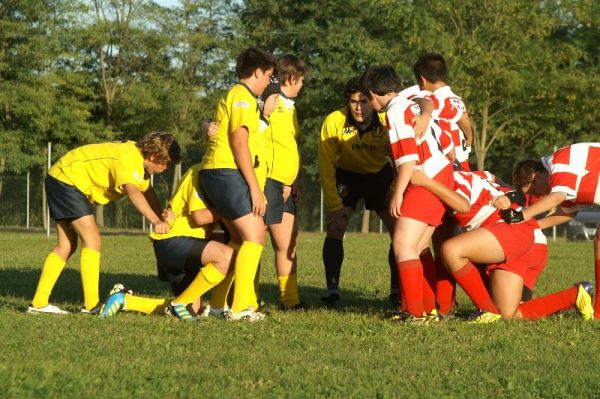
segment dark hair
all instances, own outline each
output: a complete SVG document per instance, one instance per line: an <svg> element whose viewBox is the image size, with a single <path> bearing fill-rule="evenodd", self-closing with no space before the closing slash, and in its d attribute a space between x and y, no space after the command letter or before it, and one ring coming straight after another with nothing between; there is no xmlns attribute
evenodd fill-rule
<svg viewBox="0 0 600 399"><path fill-rule="evenodd" d="M138 141L136 145L145 159L149 159L152 155L154 157L153 162L161 164L178 163L181 161L181 149L178 142L172 134L164 132L156 131L148 134Z"/></svg>
<svg viewBox="0 0 600 399"><path fill-rule="evenodd" d="M236 73L239 79L249 78L258 68L264 71L275 68L276 64L276 59L272 54L256 47L249 47L241 52L236 59Z"/></svg>
<svg viewBox="0 0 600 399"><path fill-rule="evenodd" d="M402 82L393 67L388 65L369 66L360 78L360 89L363 94L369 98L371 97L369 91L382 96L391 93L399 93L403 88Z"/></svg>
<svg viewBox="0 0 600 399"><path fill-rule="evenodd" d="M445 60L441 54L435 53L426 53L419 58L413 67L413 72L418 83L421 77L423 77L432 83L441 82L439 81L446 83L448 78L448 72Z"/></svg>
<svg viewBox="0 0 600 399"><path fill-rule="evenodd" d="M533 180L533 174L540 172L547 172L542 162L535 160L525 160L517 163L513 170L512 179L512 183L515 190L522 190L522 187L530 184Z"/></svg>
<svg viewBox="0 0 600 399"><path fill-rule="evenodd" d="M291 54L286 54L277 59L277 76L280 83L285 85L289 81L293 79L297 80L302 77L307 75L308 71L308 67L303 60L296 56Z"/></svg>
<svg viewBox="0 0 600 399"><path fill-rule="evenodd" d="M358 77L354 77L350 79L346 82L346 83L344 91L344 100L346 104L349 101L351 96L356 93L361 93L360 78Z"/></svg>

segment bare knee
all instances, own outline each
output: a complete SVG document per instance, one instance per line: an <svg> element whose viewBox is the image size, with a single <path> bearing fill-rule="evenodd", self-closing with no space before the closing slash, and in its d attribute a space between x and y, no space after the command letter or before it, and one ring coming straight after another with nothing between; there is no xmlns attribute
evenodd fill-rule
<svg viewBox="0 0 600 399"><path fill-rule="evenodd" d="M461 268L464 264L462 256L460 250L460 246L451 241L445 241L441 246L441 250L440 250L443 262L450 271L455 271Z"/></svg>
<svg viewBox="0 0 600 399"><path fill-rule="evenodd" d="M233 268L233 262L231 262L234 254L234 250L230 247L225 245L221 245L215 255L215 259L211 262L221 273L226 274L230 272Z"/></svg>

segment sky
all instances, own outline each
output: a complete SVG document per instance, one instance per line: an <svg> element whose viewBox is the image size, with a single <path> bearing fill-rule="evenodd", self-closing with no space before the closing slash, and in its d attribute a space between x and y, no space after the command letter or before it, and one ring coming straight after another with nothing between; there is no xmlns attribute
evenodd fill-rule
<svg viewBox="0 0 600 399"><path fill-rule="evenodd" d="M154 0L156 3L162 6L171 7L177 5L179 0Z"/></svg>

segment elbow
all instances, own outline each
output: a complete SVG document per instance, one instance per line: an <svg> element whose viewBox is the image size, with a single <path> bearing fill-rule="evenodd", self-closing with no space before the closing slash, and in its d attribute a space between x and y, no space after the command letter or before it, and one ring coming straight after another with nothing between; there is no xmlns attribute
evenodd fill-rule
<svg viewBox="0 0 600 399"><path fill-rule="evenodd" d="M459 205L456 210L459 213L468 213L470 210L470 203L466 200L459 202Z"/></svg>

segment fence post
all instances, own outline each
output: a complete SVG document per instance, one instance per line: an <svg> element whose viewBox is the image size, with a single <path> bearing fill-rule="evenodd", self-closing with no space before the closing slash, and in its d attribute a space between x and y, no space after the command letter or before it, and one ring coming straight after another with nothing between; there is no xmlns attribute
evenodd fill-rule
<svg viewBox="0 0 600 399"><path fill-rule="evenodd" d="M26 178L26 228L29 229L30 225L30 171L28 170Z"/></svg>
<svg viewBox="0 0 600 399"><path fill-rule="evenodd" d="M46 206L47 226L47 237L51 236L50 235L50 215L47 200L45 206ZM50 140L48 143L48 149L47 154L48 156L47 161L47 165L49 171L51 167L51 156L52 146ZM44 188L45 190L45 185Z"/></svg>

